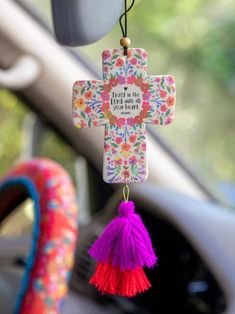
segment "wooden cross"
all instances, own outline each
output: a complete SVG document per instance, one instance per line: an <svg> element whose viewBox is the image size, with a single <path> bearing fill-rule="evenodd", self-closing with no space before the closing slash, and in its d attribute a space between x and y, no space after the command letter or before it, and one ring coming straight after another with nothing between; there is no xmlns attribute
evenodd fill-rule
<svg viewBox="0 0 235 314"><path fill-rule="evenodd" d="M174 117L175 105L175 83L173 77L169 75L151 76L146 76L147 66L147 54L145 50L137 48L128 49L128 56L123 55L123 49L112 49L103 51L102 57L103 61L103 80L80 81L76 81L73 87L73 120L75 125L79 128L93 127L98 126L105 125L104 161L103 174L104 180L109 183L123 183L142 182L146 180L148 174L146 156L146 123L165 125L163 124L170 124Z"/></svg>

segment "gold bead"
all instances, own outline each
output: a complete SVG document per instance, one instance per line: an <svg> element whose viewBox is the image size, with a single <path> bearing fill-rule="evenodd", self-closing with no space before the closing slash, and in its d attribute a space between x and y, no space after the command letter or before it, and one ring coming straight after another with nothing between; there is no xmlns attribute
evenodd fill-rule
<svg viewBox="0 0 235 314"><path fill-rule="evenodd" d="M120 45L123 47L129 47L131 45L131 41L128 37L124 37L120 39Z"/></svg>

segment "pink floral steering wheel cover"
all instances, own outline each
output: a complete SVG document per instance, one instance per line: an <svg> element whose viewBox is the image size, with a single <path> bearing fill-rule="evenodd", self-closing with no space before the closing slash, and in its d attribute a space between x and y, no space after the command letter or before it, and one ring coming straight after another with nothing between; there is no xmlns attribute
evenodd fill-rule
<svg viewBox="0 0 235 314"><path fill-rule="evenodd" d="M57 314L61 312L62 299L67 295L69 274L74 262L74 253L77 236L78 209L76 203L75 189L69 176L65 170L55 162L45 159L34 159L34 160L22 163L14 168L1 182L0 189L8 185L19 183L27 186L28 194L34 200L35 218L31 251L27 260L25 273L22 280L21 290L19 294L15 309L15 313L26 314Z"/></svg>

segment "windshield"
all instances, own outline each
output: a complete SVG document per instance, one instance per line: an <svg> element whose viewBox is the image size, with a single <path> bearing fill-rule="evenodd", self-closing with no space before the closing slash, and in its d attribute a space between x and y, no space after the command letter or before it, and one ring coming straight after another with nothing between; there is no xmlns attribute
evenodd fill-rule
<svg viewBox="0 0 235 314"><path fill-rule="evenodd" d="M233 0L223 1L182 0L178 1L151 0L147 1L139 1L129 14L129 34L133 47L144 47L148 52L148 74L171 74L176 78L177 88L177 108L175 122L169 127L155 126L154 130L168 141L181 158L216 191L223 193L231 200L234 196L235 168L234 158L235 154L234 136L235 132L234 114L235 84L234 70L235 66L235 25L234 14L235 4ZM101 53L103 49L110 47L118 47L121 33L118 23L114 30L98 42L89 46L76 48L78 50L84 52L101 71ZM50 6L50 0L23 0L24 3L29 4L52 25Z"/></svg>

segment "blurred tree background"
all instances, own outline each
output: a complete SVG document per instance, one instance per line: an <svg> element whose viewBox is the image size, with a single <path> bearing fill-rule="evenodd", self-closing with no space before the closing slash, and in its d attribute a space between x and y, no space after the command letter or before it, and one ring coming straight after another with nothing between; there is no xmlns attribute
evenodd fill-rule
<svg viewBox="0 0 235 314"><path fill-rule="evenodd" d="M235 182L235 20L234 16L235 8L235 0L143 0L137 2L129 14L129 37L131 38L133 47L144 47L148 52L148 64L149 74L161 74L170 73L176 78L177 88L177 108L175 122L169 127L155 127L156 131L161 134L187 163L206 181L214 187L220 182ZM0 91L0 114L2 122L0 136L0 168L1 174L10 166L17 157L20 140L20 125L26 110L14 96L5 91ZM101 53L104 48L118 46L121 32L118 24L113 31L97 43L79 49L79 51L85 53L96 66L101 70ZM52 26L49 0L22 0L32 5L47 21ZM63 155L65 165L67 155L62 153L63 148L57 152ZM50 149L55 144L49 144Z"/></svg>
<svg viewBox="0 0 235 314"><path fill-rule="evenodd" d="M0 175L4 174L7 169L14 164L19 155L21 144L21 129L23 120L27 110L21 102L11 93L5 90L0 90L0 115L1 119L0 140Z"/></svg>
<svg viewBox="0 0 235 314"><path fill-rule="evenodd" d="M1 119L0 142L0 176L7 172L16 162L20 160L24 148L23 141L27 135L26 131L23 127L25 119L29 113L28 109L22 101L17 98L14 94L6 90L0 90L0 115ZM39 148L39 156L41 156L53 159L61 164L69 171L70 175L74 178L74 168L75 154L72 148L66 144L64 142L56 133L45 126L40 147Z"/></svg>

